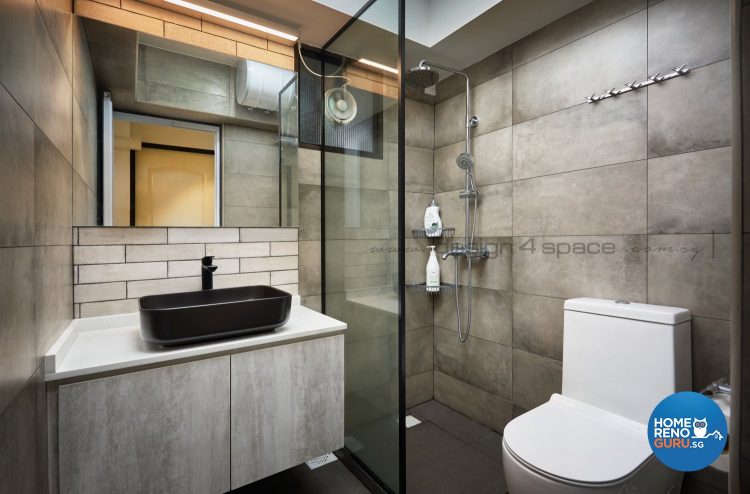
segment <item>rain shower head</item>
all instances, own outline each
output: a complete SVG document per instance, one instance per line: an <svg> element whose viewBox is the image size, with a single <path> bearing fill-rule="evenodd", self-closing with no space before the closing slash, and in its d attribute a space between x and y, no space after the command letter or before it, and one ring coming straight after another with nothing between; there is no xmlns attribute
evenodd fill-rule
<svg viewBox="0 0 750 494"><path fill-rule="evenodd" d="M471 154L467 152L462 152L464 153L459 154L456 159L456 163L459 168L463 170L471 170L474 164L474 160Z"/></svg>
<svg viewBox="0 0 750 494"><path fill-rule="evenodd" d="M418 89L424 89L437 83L439 79L439 73L433 68L430 66L421 64L416 67L411 68L407 74L406 81L407 86Z"/></svg>

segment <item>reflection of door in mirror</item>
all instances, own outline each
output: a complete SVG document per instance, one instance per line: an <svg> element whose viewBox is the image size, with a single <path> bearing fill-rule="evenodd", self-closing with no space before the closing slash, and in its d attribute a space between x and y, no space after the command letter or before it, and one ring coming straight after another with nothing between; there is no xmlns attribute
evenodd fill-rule
<svg viewBox="0 0 750 494"><path fill-rule="evenodd" d="M117 226L215 226L219 225L217 212L218 184L221 177L217 172L219 161L217 155L218 128L214 127L129 114L117 114L114 120L113 199L113 224Z"/></svg>

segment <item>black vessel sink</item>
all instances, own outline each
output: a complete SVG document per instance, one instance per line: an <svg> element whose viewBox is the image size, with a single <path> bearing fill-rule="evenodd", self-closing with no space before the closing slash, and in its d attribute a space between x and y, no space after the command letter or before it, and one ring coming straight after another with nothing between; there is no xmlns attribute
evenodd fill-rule
<svg viewBox="0 0 750 494"><path fill-rule="evenodd" d="M292 298L290 293L268 286L247 286L240 287L148 296L139 299L139 307L142 338L148 342L164 346L172 346L261 332L270 331L286 323L290 314Z"/></svg>

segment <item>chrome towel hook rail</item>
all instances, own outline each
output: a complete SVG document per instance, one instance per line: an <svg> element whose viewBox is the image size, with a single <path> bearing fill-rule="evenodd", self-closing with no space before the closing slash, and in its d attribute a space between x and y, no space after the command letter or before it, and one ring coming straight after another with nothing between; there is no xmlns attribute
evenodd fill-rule
<svg viewBox="0 0 750 494"><path fill-rule="evenodd" d="M650 77L645 81L638 83L635 80L629 83L625 83L625 87L621 89L613 88L605 91L599 95L595 93L584 98L589 103L595 103L602 100L635 90L681 76L688 74L690 69L686 68L686 64L681 65L681 66L673 68L673 72L662 76L659 72Z"/></svg>

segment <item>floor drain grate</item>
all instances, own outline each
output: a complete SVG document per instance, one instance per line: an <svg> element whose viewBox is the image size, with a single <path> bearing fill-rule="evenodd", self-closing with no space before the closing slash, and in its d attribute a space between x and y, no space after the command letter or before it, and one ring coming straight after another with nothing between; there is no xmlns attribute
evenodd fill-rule
<svg viewBox="0 0 750 494"><path fill-rule="evenodd" d="M336 456L332 453L328 453L317 457L307 461L306 463L310 470L313 470L338 460Z"/></svg>
<svg viewBox="0 0 750 494"><path fill-rule="evenodd" d="M406 428L410 428L420 424L422 423L421 421L412 415L407 415L405 418L405 424Z"/></svg>

